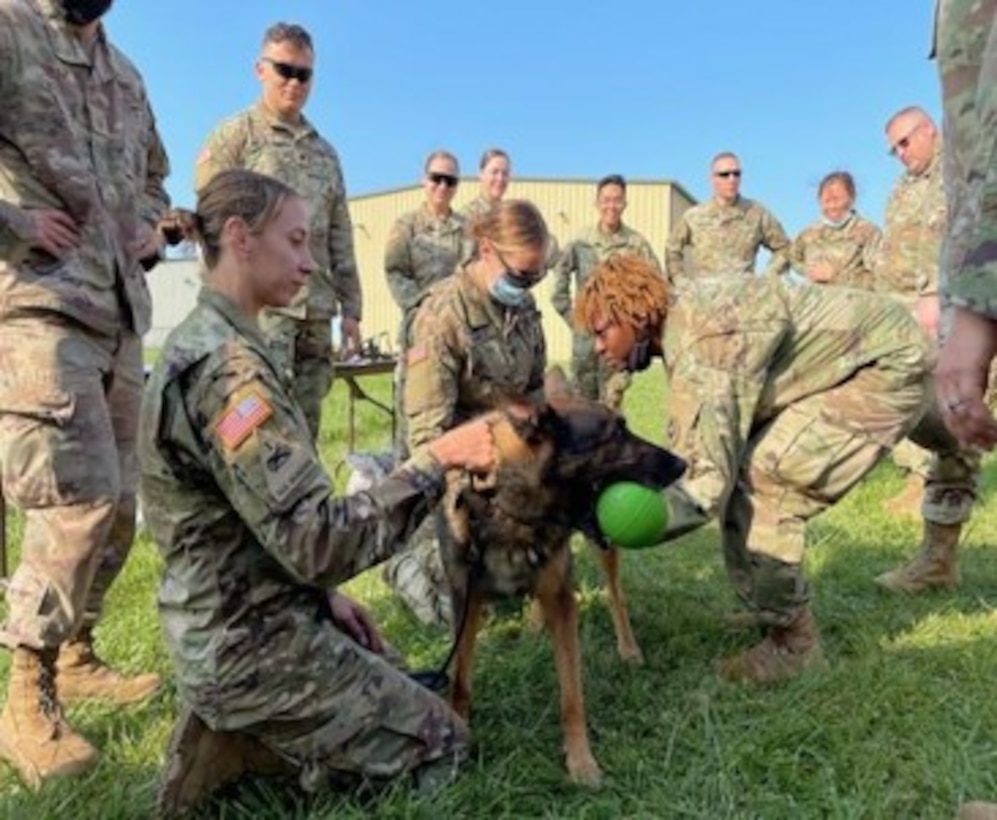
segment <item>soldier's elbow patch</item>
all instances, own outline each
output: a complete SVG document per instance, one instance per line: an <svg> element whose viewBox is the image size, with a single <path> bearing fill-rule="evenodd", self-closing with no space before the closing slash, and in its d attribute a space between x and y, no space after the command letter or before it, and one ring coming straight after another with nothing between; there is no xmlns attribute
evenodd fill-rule
<svg viewBox="0 0 997 820"><path fill-rule="evenodd" d="M213 426L214 432L227 452L235 452L250 436L257 429L273 415L273 409L260 392L253 388L246 391L240 391L231 397L219 418Z"/></svg>

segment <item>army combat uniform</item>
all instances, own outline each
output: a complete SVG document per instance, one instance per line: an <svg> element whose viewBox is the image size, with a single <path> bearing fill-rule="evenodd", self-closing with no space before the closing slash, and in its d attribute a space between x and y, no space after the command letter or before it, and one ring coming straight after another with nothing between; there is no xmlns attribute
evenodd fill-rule
<svg viewBox="0 0 997 820"><path fill-rule="evenodd" d="M943 244L941 262L941 293L944 304L962 307L997 321L997 165L994 160L992 136L997 132L997 2L993 0L944 0L939 3L936 51L943 88L944 120L946 138L943 155L945 189L948 196L951 227Z"/></svg>
<svg viewBox="0 0 997 820"><path fill-rule="evenodd" d="M65 11L60 2L0 0L0 455L4 495L25 513L21 560L7 587L8 616L0 632L0 643L14 651L6 705L0 720L0 755L12 761L27 784L37 787L47 776L79 772L97 762L97 752L70 729L60 714L52 677L58 652L58 699L99 696L125 702L149 696L159 684L155 675L125 680L99 662L92 650L91 631L100 616L106 593L124 565L134 538L137 478L135 442L143 375L141 337L150 327L152 301L134 244L146 241L169 205L163 182L169 167L140 74L128 59L110 43L100 25L89 49L64 21ZM35 244L33 211L60 210L77 224L79 243L57 259Z"/></svg>
<svg viewBox="0 0 997 820"><path fill-rule="evenodd" d="M820 262L827 263L833 270L830 281L817 283L871 290L874 284L872 268L881 232L875 224L854 212L840 225L829 224L822 219L811 224L797 235L788 251L791 266L802 275L807 277L809 268Z"/></svg>
<svg viewBox="0 0 997 820"><path fill-rule="evenodd" d="M261 103L224 122L209 137L198 158L195 173L195 186L199 192L219 172L237 167L273 176L291 187L307 201L311 209L311 252L318 266L287 308L268 308L261 316L261 323L280 365L295 375L292 393L303 409L314 438L318 436L322 403L333 381L331 321L338 311L345 317L361 320L362 296L353 243L352 226L341 165L337 152L303 116L298 124L287 123L268 113Z"/></svg>
<svg viewBox="0 0 997 820"><path fill-rule="evenodd" d="M320 786L332 774L348 773L375 780L393 777L429 761L456 760L467 751L468 730L448 705L339 630L330 619L327 596L334 586L394 553L443 492L443 472L427 454L417 455L374 489L334 500L332 483L323 468L304 417L257 326L224 296L205 288L190 316L170 336L145 391L140 431L141 491L148 528L160 548L165 563L158 599L165 640L174 665L180 696L211 729L249 733L298 769L305 788Z"/></svg>
<svg viewBox="0 0 997 820"><path fill-rule="evenodd" d="M891 456L896 464L910 472L909 489L898 501L912 495L924 485L920 508L926 531L922 550L911 563L876 578L880 585L897 591L918 592L928 586L956 586L958 576L955 553L962 526L969 518L976 499L981 455L973 448L946 448L942 451L928 449L909 439L900 443ZM942 174L942 146L939 138L939 145L927 169L916 175L906 171L897 180L887 205L883 234L874 268L876 289L893 297L909 310L914 311L918 298L925 296L937 296L939 260L948 224ZM943 438L943 423L933 407L924 422L935 429L937 438Z"/></svg>
<svg viewBox="0 0 997 820"><path fill-rule="evenodd" d="M668 491L673 502L672 534L678 534L697 522L689 507L706 517L719 517L726 566L733 585L760 625L791 644L792 652L762 644L734 659L723 674L765 682L797 674L819 649L802 569L805 522L840 499L918 422L929 400L925 381L931 359L926 338L908 312L891 300L848 288L792 286L768 279L715 277L688 284L669 311L662 341L669 384L667 441L670 448L689 462L687 477Z"/></svg>
<svg viewBox="0 0 997 820"><path fill-rule="evenodd" d="M629 253L644 259L660 271L660 263L647 240L638 232L622 224L616 232L607 235L597 225L587 228L563 250L553 267L554 281L551 298L552 305L572 330L572 371L575 388L590 400L603 401L614 409L620 409L625 391L631 382L629 373L615 372L600 362L595 352L592 336L574 329L572 315L574 295L580 291L597 265L615 256Z"/></svg>
<svg viewBox="0 0 997 820"><path fill-rule="evenodd" d="M483 195L480 195L463 206L458 212L468 224L476 217L489 211L497 204Z"/></svg>
<svg viewBox="0 0 997 820"><path fill-rule="evenodd" d="M409 446L414 448L427 443L464 421L492 409L510 396L537 396L542 392L547 353L539 313L533 301L517 309L500 306L478 285L464 268L431 289L417 312L412 328L412 344L407 355L408 372L404 398ZM430 610L422 618L439 622L451 621L449 589L437 543L424 539L394 560L393 585L413 611Z"/></svg>
<svg viewBox="0 0 997 820"><path fill-rule="evenodd" d="M685 211L673 229L666 246L666 274L670 282L677 283L685 276L696 278L705 276L753 274L758 248L765 247L772 252L765 274L778 277L789 268L788 254L790 242L781 224L770 212L757 202L740 196L733 205L722 205L714 199L692 207Z"/></svg>

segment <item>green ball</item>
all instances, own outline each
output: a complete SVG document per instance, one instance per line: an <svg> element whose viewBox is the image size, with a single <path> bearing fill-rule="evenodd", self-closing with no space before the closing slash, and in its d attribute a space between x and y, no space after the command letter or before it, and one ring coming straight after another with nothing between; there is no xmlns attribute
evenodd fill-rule
<svg viewBox="0 0 997 820"><path fill-rule="evenodd" d="M622 481L607 486L597 499L596 516L600 529L611 545L633 549L653 546L662 542L669 521L669 511L667 502L661 492L634 482Z"/></svg>

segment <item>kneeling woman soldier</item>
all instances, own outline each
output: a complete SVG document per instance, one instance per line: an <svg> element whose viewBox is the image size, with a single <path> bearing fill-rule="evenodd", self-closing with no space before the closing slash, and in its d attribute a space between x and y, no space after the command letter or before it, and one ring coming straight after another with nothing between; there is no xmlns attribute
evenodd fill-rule
<svg viewBox="0 0 997 820"><path fill-rule="evenodd" d="M764 683L790 678L823 659L802 568L805 521L838 501L917 423L926 405L927 346L919 327L902 307L881 296L847 289L794 287L759 278L708 278L691 283L673 294L658 272L637 257L623 256L602 263L579 295L574 315L578 327L594 335L596 352L618 370L643 370L655 356L663 356L669 383L667 445L689 463L688 472L672 498L674 535L715 516L719 519L728 576L765 635L761 643L721 663L722 677Z"/></svg>
<svg viewBox="0 0 997 820"><path fill-rule="evenodd" d="M435 440L370 491L338 500L314 446L312 435L256 323L261 308L287 305L316 267L310 252L307 204L282 182L238 169L219 174L202 190L192 223L207 268L196 308L169 337L145 391L140 430L141 490L147 524L166 562L157 601L185 715L175 732L161 808L169 812L194 801L209 781L238 773L240 766L267 756L297 770L305 787L316 787L333 775L378 781L412 771L448 776L467 749L468 729L447 704L391 666L378 653L381 638L361 608L334 589L336 585L398 550L444 491L444 469L458 467L481 471L493 467L494 445L486 423L473 421ZM212 760L203 771L184 763L230 752L230 760ZM232 743L234 736L253 747L252 755Z"/></svg>

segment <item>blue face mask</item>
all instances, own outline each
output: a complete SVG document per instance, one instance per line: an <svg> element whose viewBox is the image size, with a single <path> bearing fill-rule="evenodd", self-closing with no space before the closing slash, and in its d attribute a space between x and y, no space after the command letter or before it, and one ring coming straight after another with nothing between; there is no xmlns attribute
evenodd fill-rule
<svg viewBox="0 0 997 820"><path fill-rule="evenodd" d="M520 283L517 279L507 273L504 273L489 286L489 293L491 298L501 305L512 308L520 307L527 302L529 288Z"/></svg>

